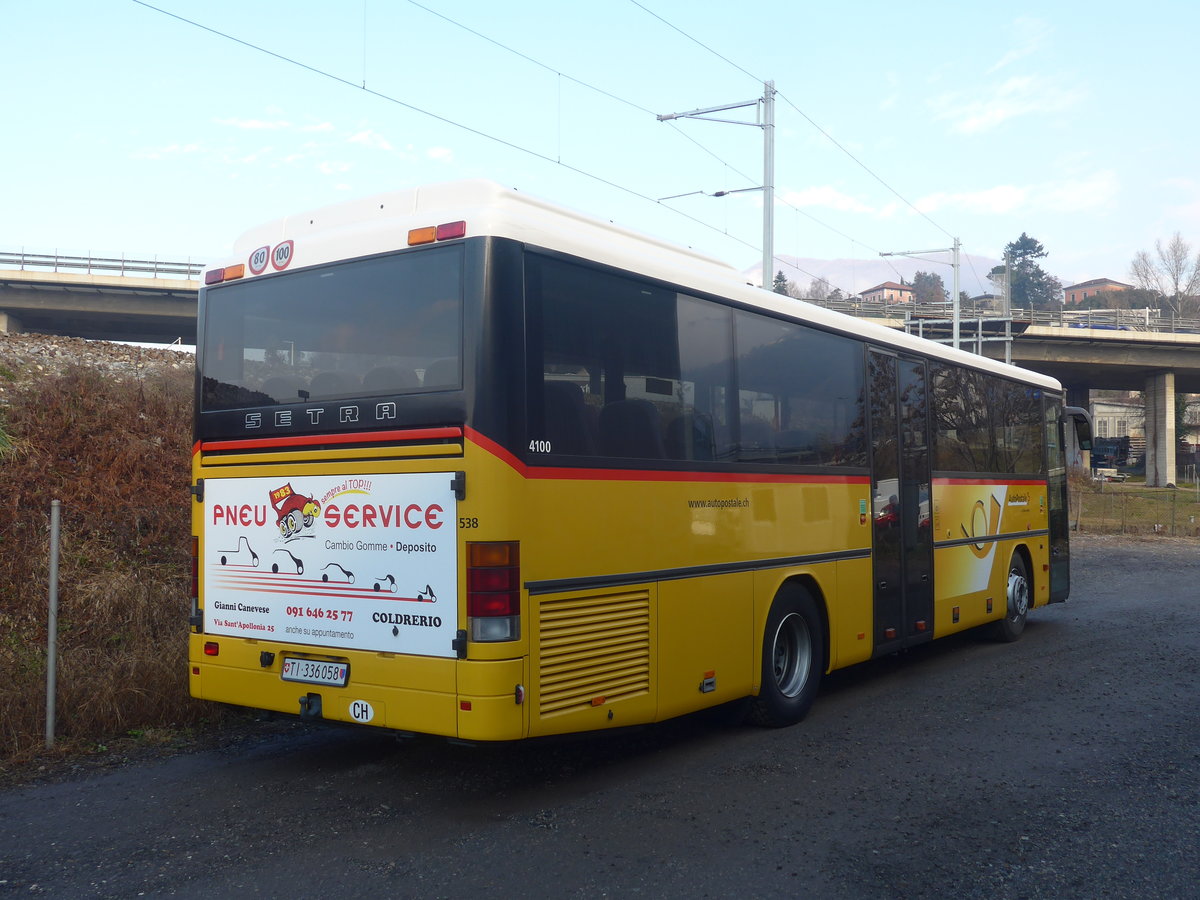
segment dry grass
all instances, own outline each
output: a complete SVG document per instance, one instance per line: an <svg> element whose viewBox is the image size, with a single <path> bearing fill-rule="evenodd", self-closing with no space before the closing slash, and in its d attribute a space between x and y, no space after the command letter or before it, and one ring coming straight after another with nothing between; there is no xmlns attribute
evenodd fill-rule
<svg viewBox="0 0 1200 900"><path fill-rule="evenodd" d="M186 373L142 371L123 378L93 369L72 368L62 374L23 382L8 372L0 429L11 445L0 448L0 762L33 754L44 742L50 504L61 499L58 731L66 746L85 747L115 735L190 724L219 714L214 707L193 701L187 696L186 653L190 566L189 467L193 381Z"/></svg>

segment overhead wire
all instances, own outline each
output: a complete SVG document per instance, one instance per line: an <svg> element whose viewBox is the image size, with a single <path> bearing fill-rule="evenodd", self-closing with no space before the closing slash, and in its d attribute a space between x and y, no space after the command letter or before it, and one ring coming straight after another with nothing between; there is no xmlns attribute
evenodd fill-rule
<svg viewBox="0 0 1200 900"><path fill-rule="evenodd" d="M678 216L719 234L750 249L762 252L760 247L710 223L682 211L646 194L546 154L483 131L366 86L366 78L360 84L282 53L275 51L142 0L132 0L135 4L296 67L404 108L514 150L562 167L567 170L642 200L662 206ZM642 106L582 80L561 72L524 53L508 46L414 0L408 0L411 4L559 76L647 114L654 114ZM745 179L752 179L677 127L676 132ZM777 199L815 222L864 247L869 246L844 234L782 198ZM786 264L814 280L820 277L792 263ZM723 56L700 44L727 62ZM769 273L763 273L765 288ZM645 11L661 20L650 10Z"/></svg>
<svg viewBox="0 0 1200 900"><path fill-rule="evenodd" d="M522 51L518 50L439 11L435 10L416 0L407 0L410 4L495 46L519 57L530 63L556 75L561 79L567 80L648 115L658 115L651 110L641 105L581 79L567 74ZM748 182L754 182L753 178L739 169L677 126L675 121L666 122L677 133ZM781 197L777 199L819 224L862 246L867 246L842 233L808 213L793 206ZM794 265L788 264L797 270L811 277L816 277ZM672 211L687 216L674 207L666 206ZM662 198L654 201L665 206L663 200L672 198ZM731 237L727 229L716 229ZM651 15L656 15L651 11L641 7ZM705 47L711 52L716 53L711 48Z"/></svg>
<svg viewBox="0 0 1200 900"><path fill-rule="evenodd" d="M422 108L406 101L356 83L343 77L191 19L141 0L130 0L138 5L214 35L335 82L433 119L442 123L552 164L634 197L660 206L683 218L723 236L750 249L761 252L761 248L696 217L662 203L653 197L589 171L554 158L548 155Z"/></svg>
<svg viewBox="0 0 1200 900"><path fill-rule="evenodd" d="M493 38L443 13L415 0L407 0L410 4L485 41L557 76L645 114L656 115L654 111L626 98L622 97L591 83L563 72L538 59ZM730 169L748 180L753 180L747 175L737 170L733 165L696 139L679 128L674 121L665 123L671 126L673 131Z"/></svg>
<svg viewBox="0 0 1200 900"><path fill-rule="evenodd" d="M780 98L822 135L891 193L907 206L944 234L953 239L953 235L907 199L880 176L847 149L783 93L777 90L776 95ZM668 27L744 74L760 83L765 81L685 31L659 14L651 10L638 0L630 0L631 3ZM861 245L870 249L868 245L855 241Z"/></svg>

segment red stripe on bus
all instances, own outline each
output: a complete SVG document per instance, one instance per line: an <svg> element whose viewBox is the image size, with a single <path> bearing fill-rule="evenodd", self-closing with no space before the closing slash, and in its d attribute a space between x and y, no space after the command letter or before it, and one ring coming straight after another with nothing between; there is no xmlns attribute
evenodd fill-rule
<svg viewBox="0 0 1200 900"><path fill-rule="evenodd" d="M813 475L754 473L733 473L631 469L608 469L529 466L494 441L477 431L467 428L466 433L468 439L482 450L498 458L524 478L536 480L581 480L736 483L746 482L771 483L868 484L870 480L867 475Z"/></svg>
<svg viewBox="0 0 1200 900"><path fill-rule="evenodd" d="M303 435L202 442L199 446L203 451L298 447L302 446L361 443L406 442L452 438L463 438L463 429L459 427L441 427L435 428L321 435Z"/></svg>
<svg viewBox="0 0 1200 900"><path fill-rule="evenodd" d="M1032 479L1011 479L955 477L940 477L932 479L934 485L949 485L954 484L976 486L1041 486L1046 484L1046 480Z"/></svg>

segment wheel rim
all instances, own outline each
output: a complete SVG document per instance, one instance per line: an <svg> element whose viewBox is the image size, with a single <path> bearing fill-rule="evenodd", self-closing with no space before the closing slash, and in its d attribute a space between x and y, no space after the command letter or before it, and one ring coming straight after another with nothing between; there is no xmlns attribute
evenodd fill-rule
<svg viewBox="0 0 1200 900"><path fill-rule="evenodd" d="M776 686L782 695L790 698L799 695L805 686L810 669L812 652L810 635L806 620L797 613L789 613L779 624L774 637L772 653L773 672Z"/></svg>
<svg viewBox="0 0 1200 900"><path fill-rule="evenodd" d="M1029 588L1027 580L1020 571L1014 569L1010 571L1008 582L1008 603L1011 620L1017 621L1025 617L1029 607Z"/></svg>

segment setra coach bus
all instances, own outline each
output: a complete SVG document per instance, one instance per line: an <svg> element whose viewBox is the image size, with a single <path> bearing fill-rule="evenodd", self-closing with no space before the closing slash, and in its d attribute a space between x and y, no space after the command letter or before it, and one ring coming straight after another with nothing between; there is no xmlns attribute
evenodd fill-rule
<svg viewBox="0 0 1200 900"><path fill-rule="evenodd" d="M1086 412L1065 406L1057 381L747 285L737 272L708 258L485 182L460 182L380 195L283 219L242 236L228 264L207 269L200 294L193 477L193 574L189 688L195 697L323 719L479 741L507 740L652 722L746 697L749 719L769 727L795 723L808 712L824 673L978 626L1015 641L1031 609L1066 599L1070 588L1064 427L1088 439Z"/></svg>

